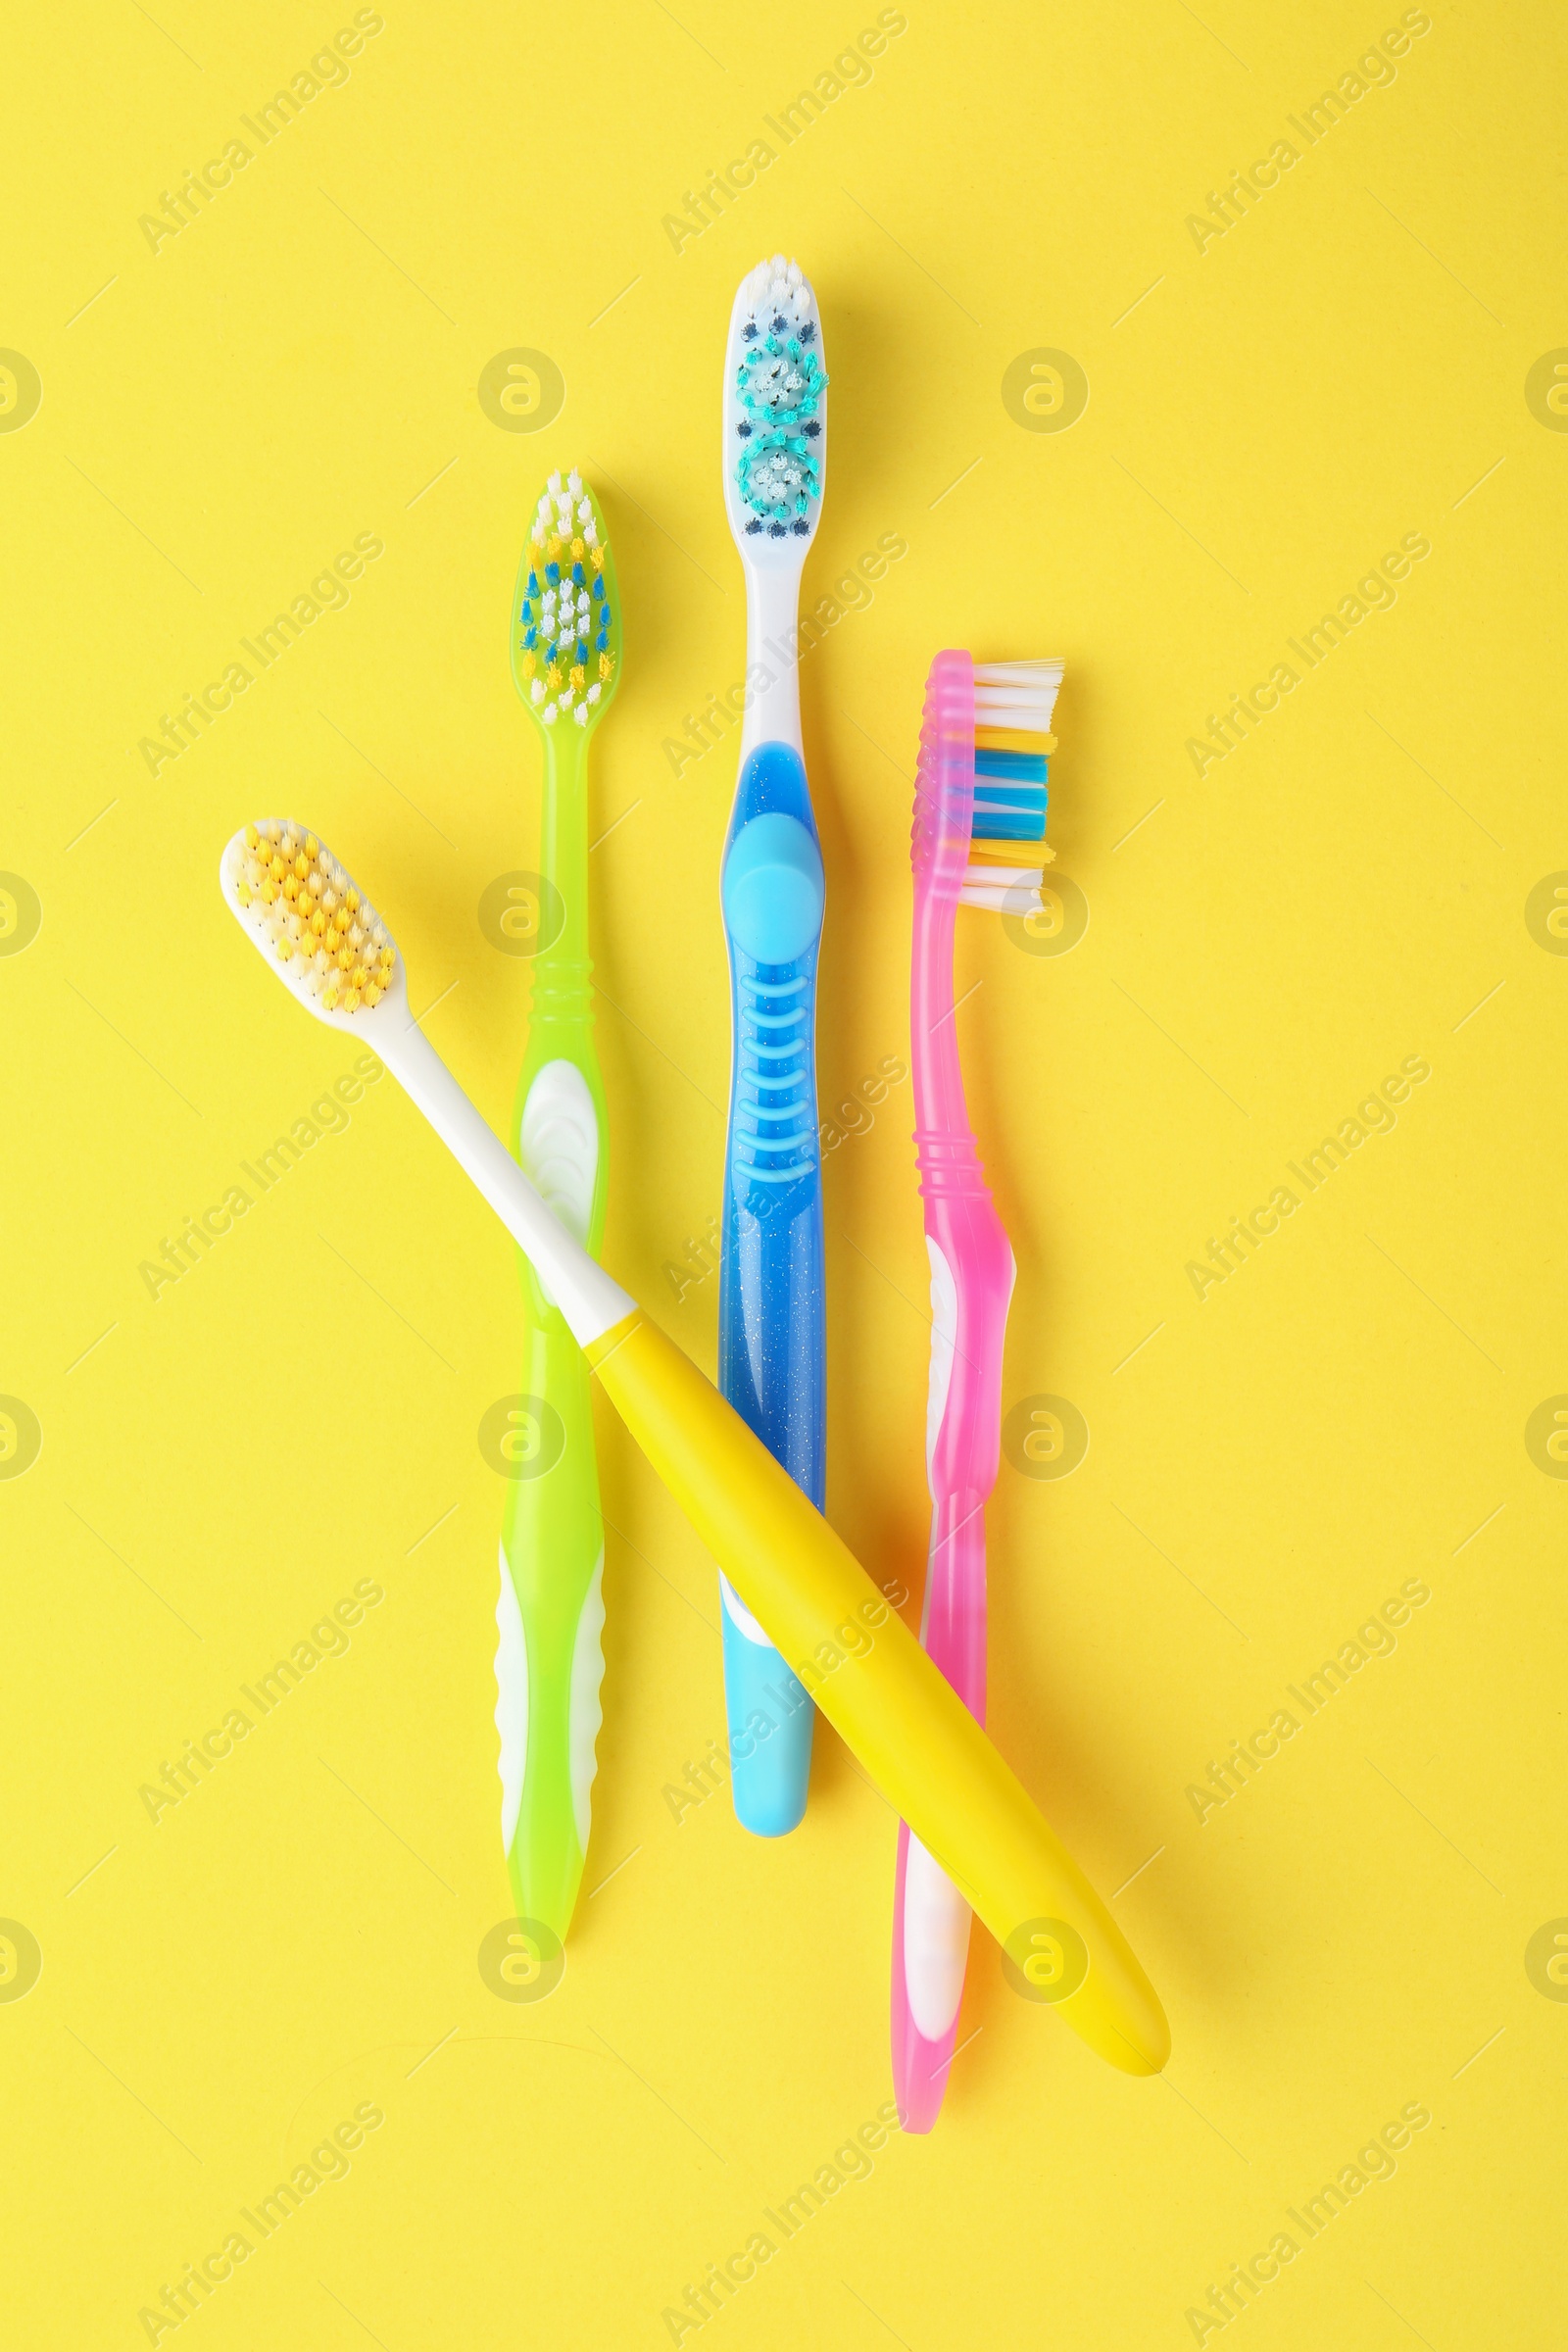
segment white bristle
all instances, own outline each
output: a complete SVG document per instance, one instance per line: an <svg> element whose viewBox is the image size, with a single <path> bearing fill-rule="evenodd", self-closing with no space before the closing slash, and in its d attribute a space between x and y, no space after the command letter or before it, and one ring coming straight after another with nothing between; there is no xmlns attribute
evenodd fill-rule
<svg viewBox="0 0 1568 2352"><path fill-rule="evenodd" d="M997 886L1004 888L1021 887L1038 889L1044 881L1044 866L1010 866L972 859L965 868L964 887Z"/></svg>
<svg viewBox="0 0 1568 2352"><path fill-rule="evenodd" d="M1042 905L1038 884L1015 883L1004 888L993 885L981 885L966 879L958 893L959 903L985 911L1024 916L1036 911Z"/></svg>
<svg viewBox="0 0 1568 2352"><path fill-rule="evenodd" d="M976 663L974 668L976 720L979 725L1049 733L1064 665L1057 660L1004 663Z"/></svg>

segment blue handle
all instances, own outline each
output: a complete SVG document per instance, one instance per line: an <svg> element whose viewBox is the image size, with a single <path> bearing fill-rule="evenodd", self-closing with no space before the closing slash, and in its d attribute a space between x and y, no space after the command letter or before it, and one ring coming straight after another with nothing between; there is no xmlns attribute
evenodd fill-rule
<svg viewBox="0 0 1568 2352"><path fill-rule="evenodd" d="M759 745L743 765L724 854L721 894L732 979L732 1071L722 1217L718 1366L720 1390L818 1508L825 1501L825 1330L821 1177L814 1064L815 978L824 895L822 861L802 760L789 744ZM725 1685L735 1811L742 1825L761 1836L780 1836L798 1825L806 1806L814 1713L800 1682L721 1577Z"/></svg>

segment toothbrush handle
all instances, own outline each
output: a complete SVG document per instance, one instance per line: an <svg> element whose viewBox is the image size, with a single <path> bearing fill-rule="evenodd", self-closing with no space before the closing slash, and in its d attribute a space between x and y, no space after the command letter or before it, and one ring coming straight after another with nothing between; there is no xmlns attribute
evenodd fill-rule
<svg viewBox="0 0 1568 2352"><path fill-rule="evenodd" d="M892 1966L892 2049L895 2089L903 2130L923 2132L932 2129L945 2092L956 2038L971 1918L969 1905L907 1827L901 1822L897 1857ZM922 1645L978 1723L986 1721L986 1570L983 1497L962 1494L944 1497L934 1509L922 1623Z"/></svg>
<svg viewBox="0 0 1568 2352"><path fill-rule="evenodd" d="M704 1544L812 1688L812 1695L889 1799L962 1891L1030 1983L1043 1986L1067 2024L1106 2060L1129 2074L1158 2073L1169 2054L1169 2030L1157 1997L1112 1916L969 1711L822 1516L673 1342L637 1309L585 1346L591 1365L630 1432ZM1083 1965L1061 1982L1061 1962L1081 1939Z"/></svg>
<svg viewBox="0 0 1568 2352"><path fill-rule="evenodd" d="M594 1446L591 1384L581 1351L558 1309L543 1302L530 1279L530 1316L526 1338L525 1399L510 1453L512 1472L500 1554L496 1719L501 1738L503 1838L517 1916L540 1922L564 1941L580 1886L590 1828L590 1798L601 1711L604 1546Z"/></svg>
<svg viewBox="0 0 1568 2352"><path fill-rule="evenodd" d="M1170 2032L1158 1999L1115 1921L983 1731L821 1515L711 1384L561 1225L424 1038L394 1003L389 1019L372 1014L363 1030L551 1288L611 1402L710 1554L770 1631L878 1787L956 1883L998 1939L1036 1954L1035 1929L1064 1925L1083 1942L1088 1966L1072 1984L1050 1993L1065 2022L1112 2065L1135 2075L1159 2072L1169 2055Z"/></svg>
<svg viewBox="0 0 1568 2352"><path fill-rule="evenodd" d="M820 1184L795 1212L750 1209L726 1181L720 1275L718 1383L720 1391L818 1509L824 1500L823 1246ZM759 1836L782 1836L797 1826L806 1807L814 1715L803 1688L728 1581L720 1576L724 1675L734 1808L743 1826Z"/></svg>
<svg viewBox="0 0 1568 2352"><path fill-rule="evenodd" d="M732 975L732 1068L721 1228L718 1389L819 1510L825 1498L825 1325L821 1173L814 1064L815 979L822 903L822 870L803 763L793 743L770 740L743 760L720 891ZM803 1688L727 1580L720 1580L732 1797L737 1817L754 1835L780 1836L798 1825L807 1803L813 1717Z"/></svg>

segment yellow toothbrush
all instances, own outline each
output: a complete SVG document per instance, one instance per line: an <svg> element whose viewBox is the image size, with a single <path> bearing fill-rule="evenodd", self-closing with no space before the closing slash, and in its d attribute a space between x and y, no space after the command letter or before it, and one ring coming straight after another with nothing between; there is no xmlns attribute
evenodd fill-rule
<svg viewBox="0 0 1568 2352"><path fill-rule="evenodd" d="M343 868L304 826L270 818L234 835L220 861L222 895L247 935L306 1009L373 1049L434 1127L545 1281L611 1400L708 1547L818 1705L1027 1980L1102 2057L1132 2075L1159 2072L1169 2053L1169 2030L1157 1997L1114 1920L979 1725L814 1506L709 1381L557 1220L410 1016L404 967L385 925Z"/></svg>

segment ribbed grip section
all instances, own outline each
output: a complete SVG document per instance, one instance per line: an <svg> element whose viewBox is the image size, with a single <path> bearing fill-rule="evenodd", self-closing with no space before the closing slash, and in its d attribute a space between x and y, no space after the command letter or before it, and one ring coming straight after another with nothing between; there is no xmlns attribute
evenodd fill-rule
<svg viewBox="0 0 1568 2352"><path fill-rule="evenodd" d="M911 856L918 897L922 887L956 900L968 858L973 814L975 700L974 667L968 653L947 650L936 657L928 676L918 759L911 840Z"/></svg>
<svg viewBox="0 0 1568 2352"><path fill-rule="evenodd" d="M798 965L773 968L737 953L735 959L736 1035L731 1152L737 1189L783 1186L815 1172L819 1160L813 1073L813 970Z"/></svg>
<svg viewBox="0 0 1568 2352"><path fill-rule="evenodd" d="M966 1114L957 1048L953 980L954 932L958 896L968 859L974 790L974 671L967 652L939 653L929 672L918 760L911 841L914 891L911 971L911 1058L916 1125L914 1138L924 1198L986 1196L986 1187Z"/></svg>

